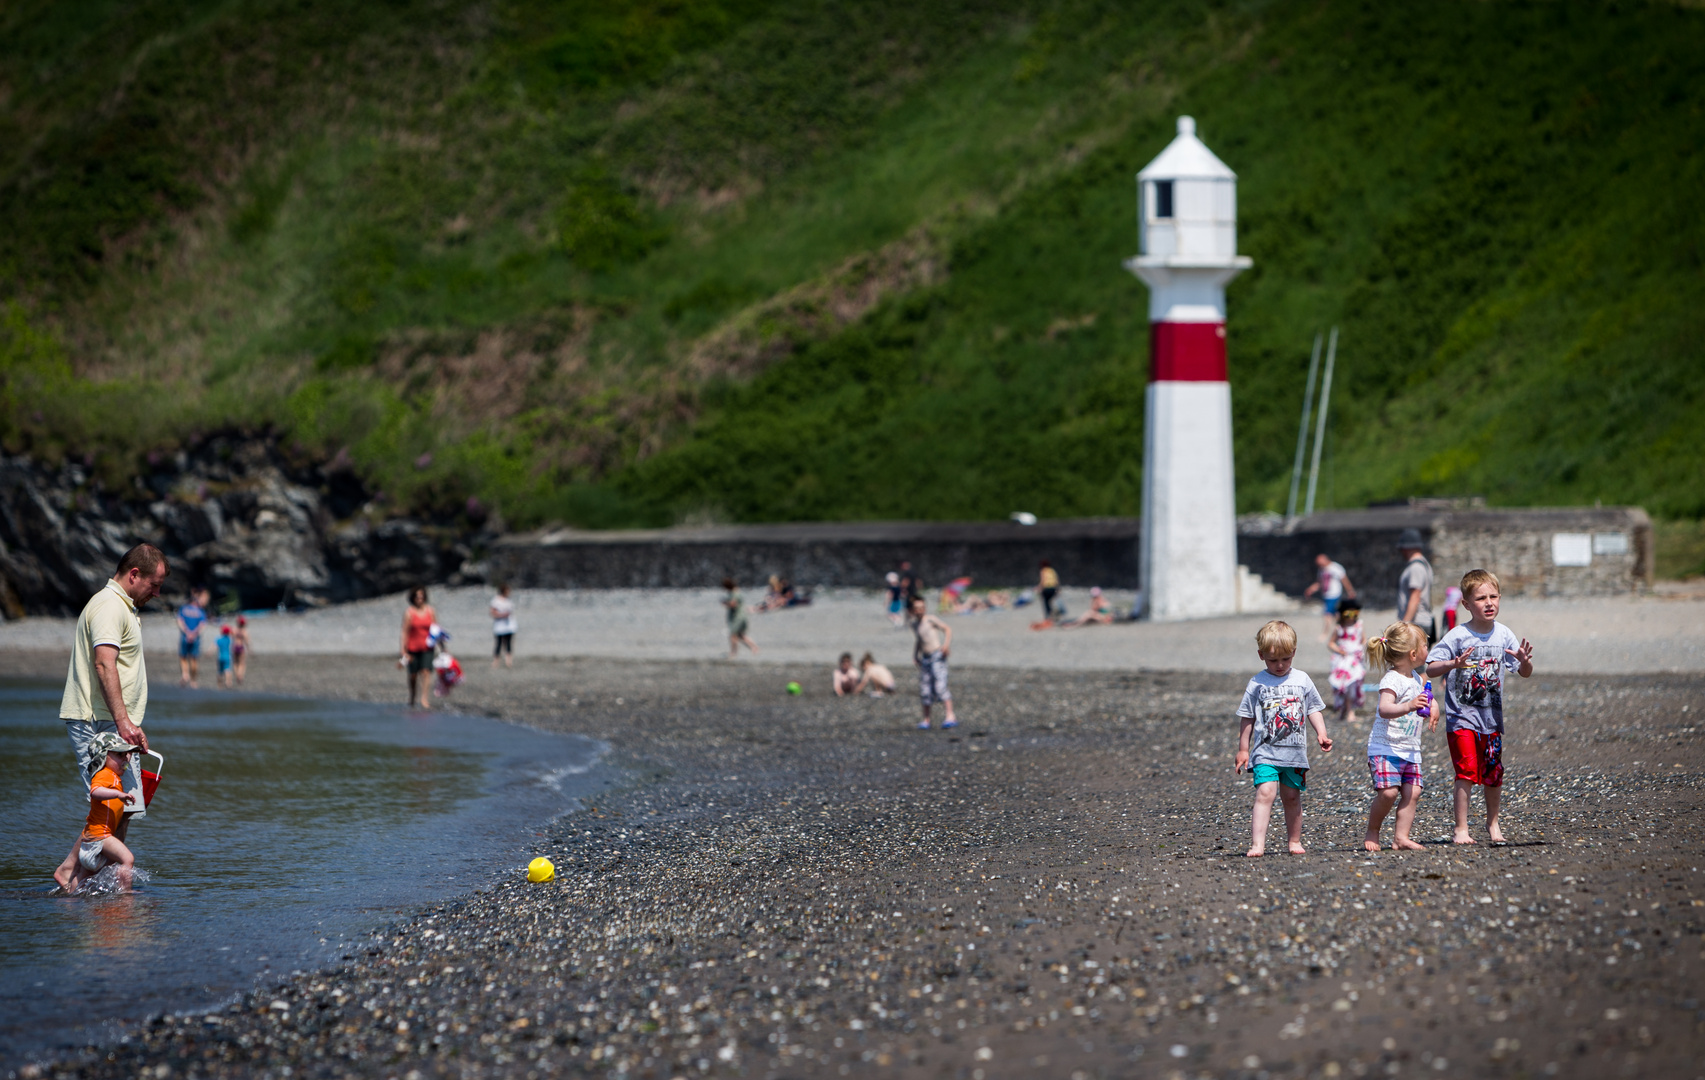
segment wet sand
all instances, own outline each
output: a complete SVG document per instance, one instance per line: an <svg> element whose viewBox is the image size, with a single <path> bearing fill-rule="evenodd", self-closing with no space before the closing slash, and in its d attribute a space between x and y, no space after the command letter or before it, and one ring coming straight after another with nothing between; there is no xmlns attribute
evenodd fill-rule
<svg viewBox="0 0 1705 1080"><path fill-rule="evenodd" d="M1230 769L1241 675L1045 671L968 667L953 672L961 730L916 732L913 696L837 701L814 677L799 698L784 693L785 669L751 664L522 659L512 673L473 669L455 707L607 740L627 777L583 810L539 829L534 847L557 863L557 882L528 886L517 867L480 890L386 928L335 970L304 974L214 1014L165 1018L113 1046L44 1070L91 1077L540 1077L553 1075L1022 1077L1158 1076L1695 1076L1705 1040L1705 894L1699 724L1705 677L1540 675L1510 690L1503 847L1449 845L1449 765L1440 740L1429 756L1416 853L1363 853L1366 726L1333 725L1338 751L1314 755L1304 818L1309 855L1246 859L1251 788ZM402 696L395 667L364 657L255 657L253 688L380 701ZM4 674L62 674L58 655L0 652Z"/></svg>

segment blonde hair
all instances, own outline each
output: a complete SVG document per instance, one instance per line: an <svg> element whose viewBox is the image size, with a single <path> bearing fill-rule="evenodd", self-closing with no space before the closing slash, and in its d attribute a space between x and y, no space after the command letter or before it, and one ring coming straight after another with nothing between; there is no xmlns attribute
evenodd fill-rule
<svg viewBox="0 0 1705 1080"><path fill-rule="evenodd" d="M1472 590L1479 586L1489 584L1501 594L1501 585L1497 576L1491 571L1481 568L1468 571L1462 578L1459 586L1465 600L1472 598Z"/></svg>
<svg viewBox="0 0 1705 1080"><path fill-rule="evenodd" d="M1281 620L1272 620L1265 624L1256 634L1257 650L1264 656L1271 654L1275 656L1294 655L1297 649L1297 633L1290 625Z"/></svg>
<svg viewBox="0 0 1705 1080"><path fill-rule="evenodd" d="M1413 653L1417 648L1424 647L1426 643L1424 632L1412 623L1396 622L1386 628L1383 635L1370 639L1364 651L1369 665L1383 671L1391 670L1397 660Z"/></svg>

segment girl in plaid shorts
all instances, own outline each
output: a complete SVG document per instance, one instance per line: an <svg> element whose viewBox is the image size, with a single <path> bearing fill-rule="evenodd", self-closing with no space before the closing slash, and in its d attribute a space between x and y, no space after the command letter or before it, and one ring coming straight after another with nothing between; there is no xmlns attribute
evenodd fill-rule
<svg viewBox="0 0 1705 1080"><path fill-rule="evenodd" d="M1421 766L1422 720L1427 720L1429 732L1437 728L1438 720L1429 685L1418 671L1427 663L1426 633L1411 623L1397 622L1369 641L1366 650L1369 664L1386 670L1379 684L1379 699L1368 743L1369 768L1375 793L1369 811L1364 848L1369 851L1381 851L1380 832L1387 815L1395 805L1394 849L1423 850L1410 836L1423 782Z"/></svg>

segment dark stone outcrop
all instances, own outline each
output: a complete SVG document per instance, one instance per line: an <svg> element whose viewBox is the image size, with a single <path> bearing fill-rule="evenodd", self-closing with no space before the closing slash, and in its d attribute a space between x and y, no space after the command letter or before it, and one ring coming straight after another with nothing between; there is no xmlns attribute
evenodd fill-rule
<svg viewBox="0 0 1705 1080"><path fill-rule="evenodd" d="M297 460L269 437L229 434L205 438L191 450L161 458L125 492L107 491L77 462L52 468L25 458L0 457L0 602L9 618L27 614L74 614L111 573L124 551L141 540L156 544L171 558L174 570L165 595L184 596L192 583L206 584L219 599L246 607L309 606L381 595L421 583L459 583L481 579L474 555L492 538L461 523L430 523L383 516L356 475L339 459L329 463Z"/></svg>

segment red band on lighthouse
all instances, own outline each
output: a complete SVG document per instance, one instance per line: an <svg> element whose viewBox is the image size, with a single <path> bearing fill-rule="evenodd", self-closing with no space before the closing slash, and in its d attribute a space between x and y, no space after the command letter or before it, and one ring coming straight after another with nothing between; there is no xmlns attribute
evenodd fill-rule
<svg viewBox="0 0 1705 1080"><path fill-rule="evenodd" d="M1153 322L1151 326L1151 381L1222 382L1227 381L1225 326L1223 322Z"/></svg>

